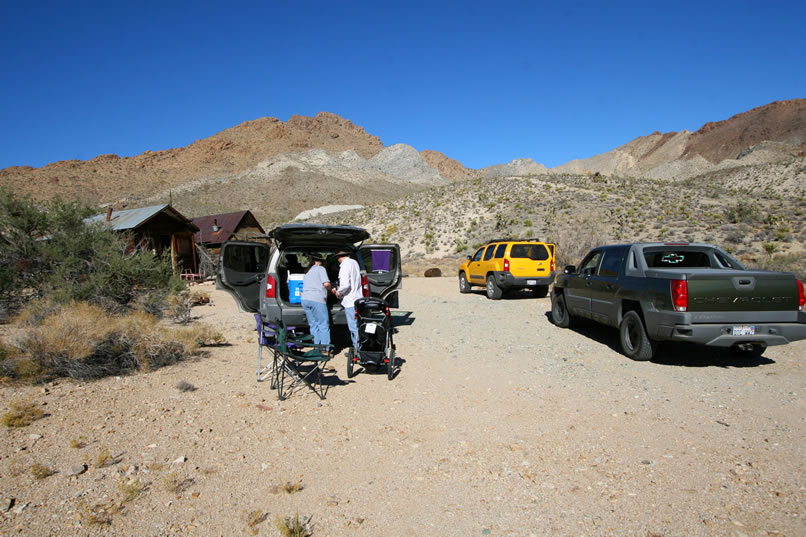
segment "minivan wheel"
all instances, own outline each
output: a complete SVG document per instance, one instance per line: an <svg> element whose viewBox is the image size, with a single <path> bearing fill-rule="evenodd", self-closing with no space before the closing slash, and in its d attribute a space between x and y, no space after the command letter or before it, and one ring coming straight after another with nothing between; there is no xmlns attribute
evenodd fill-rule
<svg viewBox="0 0 806 537"><path fill-rule="evenodd" d="M467 294L471 291L471 287L464 272L460 273L458 278L459 280L459 292L463 294Z"/></svg>
<svg viewBox="0 0 806 537"><path fill-rule="evenodd" d="M640 315L635 311L628 311L623 318L620 327L620 341L624 354L630 358L637 361L646 361L652 359L657 347L657 343L652 341L647 335L643 321Z"/></svg>
<svg viewBox="0 0 806 537"><path fill-rule="evenodd" d="M497 284L493 275L488 275L486 282L486 294L488 299L495 300L499 300L503 295L503 291Z"/></svg>

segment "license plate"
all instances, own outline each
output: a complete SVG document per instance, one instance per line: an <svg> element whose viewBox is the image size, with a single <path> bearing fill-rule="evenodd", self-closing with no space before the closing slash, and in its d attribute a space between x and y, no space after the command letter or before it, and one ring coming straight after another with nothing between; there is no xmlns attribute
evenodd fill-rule
<svg viewBox="0 0 806 537"><path fill-rule="evenodd" d="M527 285L535 285L537 284L536 280L527 280Z"/></svg>
<svg viewBox="0 0 806 537"><path fill-rule="evenodd" d="M733 326L732 329L732 336L751 336L755 335L755 326Z"/></svg>

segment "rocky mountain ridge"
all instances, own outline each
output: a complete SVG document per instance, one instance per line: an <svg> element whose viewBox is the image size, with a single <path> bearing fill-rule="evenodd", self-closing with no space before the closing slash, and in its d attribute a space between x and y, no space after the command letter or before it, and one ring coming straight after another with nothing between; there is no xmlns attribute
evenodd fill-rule
<svg viewBox="0 0 806 537"><path fill-rule="evenodd" d="M608 152L585 159L575 160L551 169L550 173L591 173L663 179L684 179L727 168L775 163L806 154L806 98L786 101L778 101L735 115L727 120L707 123L695 132L686 131L663 133L657 132L637 138Z"/></svg>
<svg viewBox="0 0 806 537"><path fill-rule="evenodd" d="M654 133L637 138L609 152L548 169L528 157L474 171L434 150L417 151L404 143L385 147L379 138L335 114L321 112L314 117L292 116L286 123L274 118L262 118L244 123L181 148L146 152L131 158L104 154L88 161L62 161L39 168L15 167L0 170L0 185L14 193L44 200L57 196L121 208L171 202L186 215L193 216L249 209L266 225L290 220L300 213L328 205L332 206L381 203L423 190L478 178L579 174L682 180L712 173L728 172L736 182L748 174L739 173L748 166L761 167L778 178L784 168L776 165L803 155L806 141L806 99L773 102L722 121L707 123L695 132ZM791 182L793 177L779 177Z"/></svg>

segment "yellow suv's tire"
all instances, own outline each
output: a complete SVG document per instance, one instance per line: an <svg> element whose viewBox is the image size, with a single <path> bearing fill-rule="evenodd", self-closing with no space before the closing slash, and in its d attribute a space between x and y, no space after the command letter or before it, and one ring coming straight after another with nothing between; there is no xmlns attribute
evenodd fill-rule
<svg viewBox="0 0 806 537"><path fill-rule="evenodd" d="M464 272L461 272L458 277L459 281L459 292L463 294L470 293L471 289L471 285L470 285Z"/></svg>
<svg viewBox="0 0 806 537"><path fill-rule="evenodd" d="M488 299L495 300L499 300L503 295L503 291L497 284L493 275L488 275L486 282L486 294Z"/></svg>

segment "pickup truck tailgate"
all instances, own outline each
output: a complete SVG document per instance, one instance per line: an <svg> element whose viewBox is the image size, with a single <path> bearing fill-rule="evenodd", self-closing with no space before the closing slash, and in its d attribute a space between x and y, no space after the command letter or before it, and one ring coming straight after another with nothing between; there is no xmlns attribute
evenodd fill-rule
<svg viewBox="0 0 806 537"><path fill-rule="evenodd" d="M796 280L792 274L757 271L711 271L707 273L696 271L689 273L687 278L688 294L688 312L715 312L798 311L799 294Z"/></svg>

